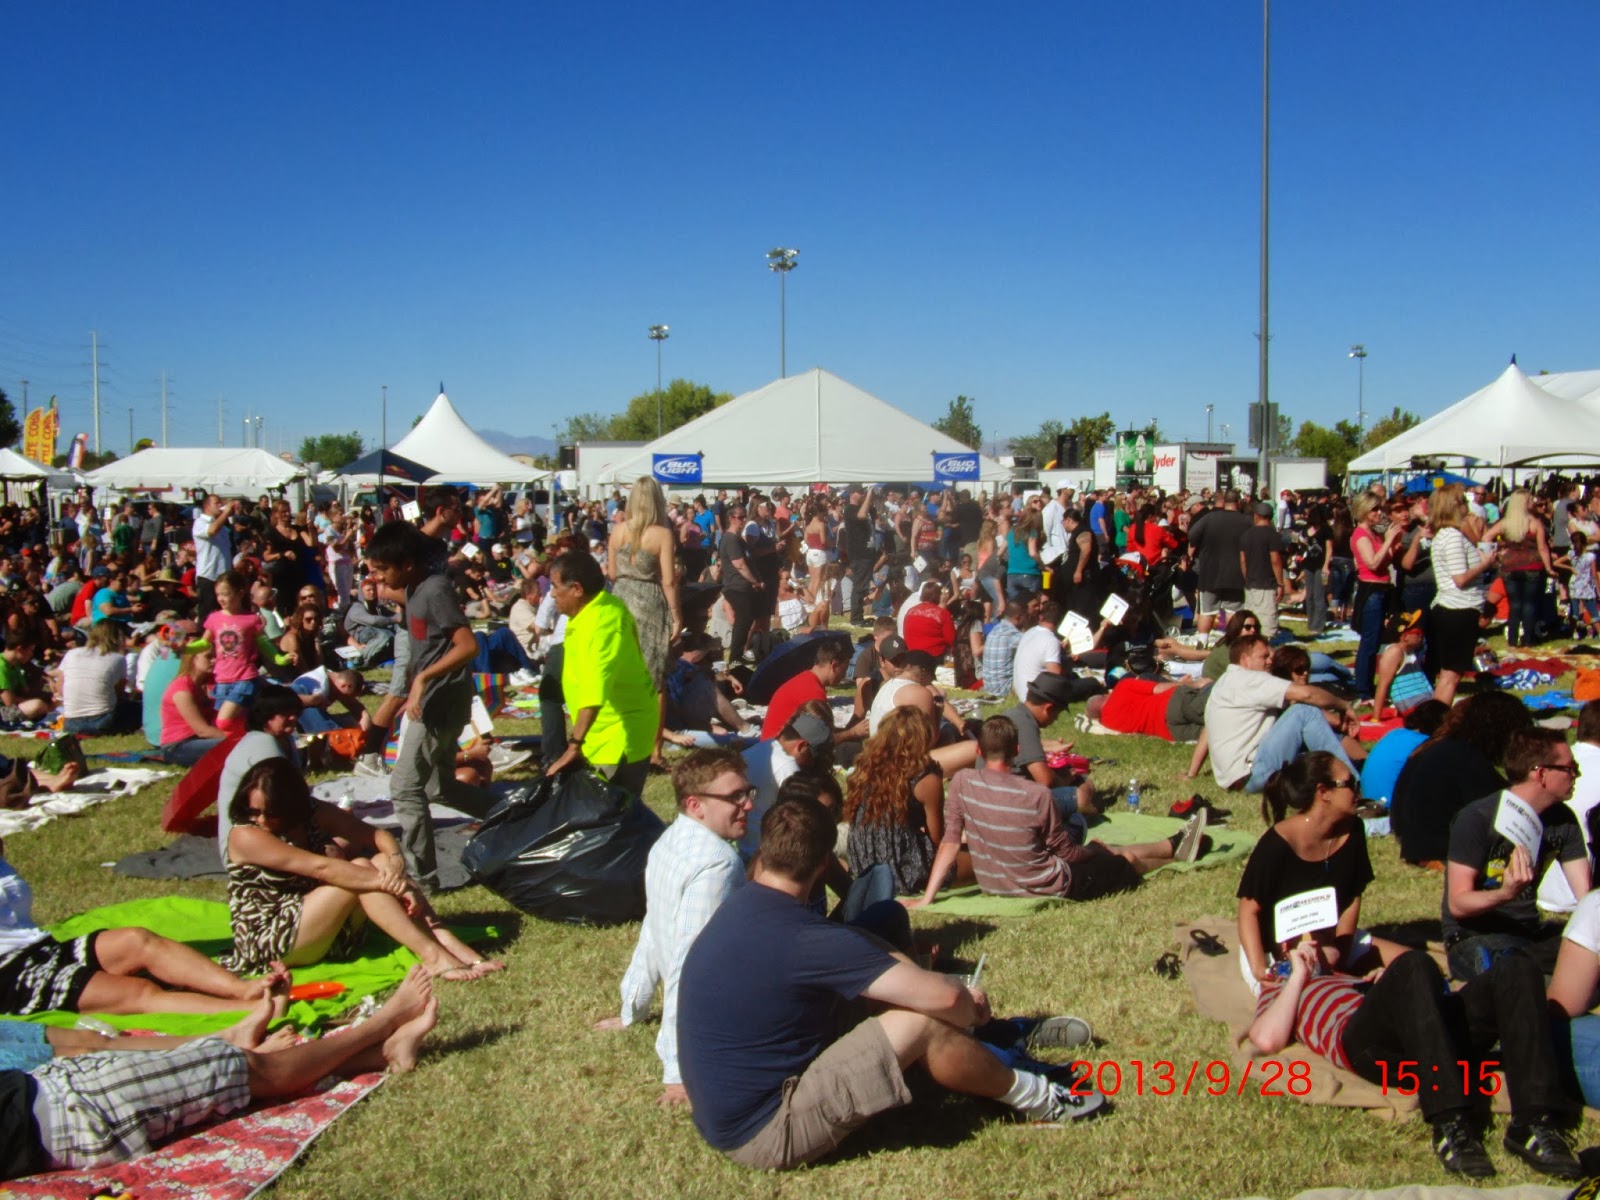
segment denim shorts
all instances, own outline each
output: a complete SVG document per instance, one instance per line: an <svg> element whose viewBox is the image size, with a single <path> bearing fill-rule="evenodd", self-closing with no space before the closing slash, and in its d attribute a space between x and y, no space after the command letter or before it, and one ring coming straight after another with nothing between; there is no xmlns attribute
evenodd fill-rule
<svg viewBox="0 0 1600 1200"><path fill-rule="evenodd" d="M258 680L244 680L232 683L215 683L212 690L213 698L217 704L231 702L241 707L249 707L253 701L258 685Z"/></svg>

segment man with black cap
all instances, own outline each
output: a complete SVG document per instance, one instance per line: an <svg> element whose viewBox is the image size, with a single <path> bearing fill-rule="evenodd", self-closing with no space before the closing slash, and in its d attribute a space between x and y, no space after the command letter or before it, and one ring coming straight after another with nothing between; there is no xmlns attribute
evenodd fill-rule
<svg viewBox="0 0 1600 1200"><path fill-rule="evenodd" d="M1244 607L1258 616L1261 636L1270 642L1278 633L1278 606L1286 591L1282 537L1273 525L1274 509L1271 503L1262 500L1253 507L1253 523L1239 535L1239 563L1244 582Z"/></svg>
<svg viewBox="0 0 1600 1200"><path fill-rule="evenodd" d="M1044 739L1043 732L1073 700L1080 699L1078 681L1056 674L1042 673L1032 681L1022 702L998 714L1009 719L1017 729L1017 750L1012 762L1012 773L1030 779L1049 788L1064 816L1079 812L1092 815L1098 813L1093 786L1087 775L1080 776L1068 770L1057 771L1049 765L1047 755L1071 750L1071 743Z"/></svg>
<svg viewBox="0 0 1600 1200"><path fill-rule="evenodd" d="M748 861L759 847L761 818L776 802L779 789L790 776L813 767L817 754L827 749L833 742L833 730L820 718L802 710L792 717L776 738L759 742L745 751L743 755L749 785L756 789L753 809L749 815L747 828L739 835L738 846L741 856Z"/></svg>

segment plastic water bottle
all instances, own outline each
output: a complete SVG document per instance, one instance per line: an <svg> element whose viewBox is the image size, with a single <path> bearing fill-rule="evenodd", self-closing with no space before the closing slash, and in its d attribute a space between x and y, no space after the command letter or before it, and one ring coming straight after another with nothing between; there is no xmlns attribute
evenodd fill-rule
<svg viewBox="0 0 1600 1200"><path fill-rule="evenodd" d="M1140 809L1141 799L1140 785L1137 778L1129 779L1126 801L1128 810L1133 813L1137 813Z"/></svg>

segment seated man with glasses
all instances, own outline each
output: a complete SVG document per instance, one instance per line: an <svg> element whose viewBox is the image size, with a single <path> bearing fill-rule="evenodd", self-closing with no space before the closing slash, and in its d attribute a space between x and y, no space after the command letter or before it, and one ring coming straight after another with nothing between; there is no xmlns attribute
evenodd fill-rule
<svg viewBox="0 0 1600 1200"><path fill-rule="evenodd" d="M1503 759L1508 788L1472 802L1457 812L1450 829L1442 912L1444 939L1452 976L1465 981L1485 972L1504 954L1518 949L1533 957L1547 977L1553 972L1561 940L1562 924L1542 921L1536 903L1536 887L1545 870L1558 862L1574 897L1581 900L1592 887L1588 855L1580 828L1564 802L1571 796L1579 768L1562 732L1530 727L1512 734Z"/></svg>
<svg viewBox="0 0 1600 1200"><path fill-rule="evenodd" d="M663 1065L663 1105L687 1101L678 1063L678 982L688 949L717 908L745 881L745 866L731 843L744 836L757 790L748 783L744 759L736 750L720 748L696 750L674 765L672 780L679 810L677 818L650 850L645 877L647 909L632 959L622 981L622 1014L598 1021L596 1029L616 1030L641 1020L648 1011L658 983L663 987L662 1014L655 1047Z"/></svg>

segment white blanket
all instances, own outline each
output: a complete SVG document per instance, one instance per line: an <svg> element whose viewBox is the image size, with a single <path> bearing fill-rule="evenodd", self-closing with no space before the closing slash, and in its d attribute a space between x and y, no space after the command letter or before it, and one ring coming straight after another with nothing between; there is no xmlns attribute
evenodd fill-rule
<svg viewBox="0 0 1600 1200"><path fill-rule="evenodd" d="M155 781L175 777L169 772L145 768L109 767L98 769L79 779L74 789L55 794L39 792L27 808L0 811L0 838L36 828L58 817L78 814L90 808L109 801L134 794Z"/></svg>

